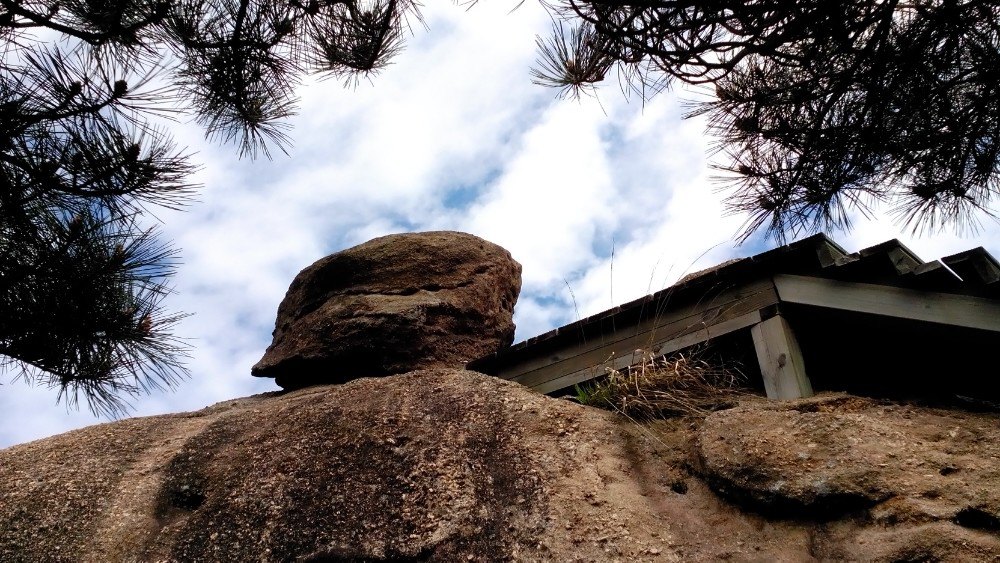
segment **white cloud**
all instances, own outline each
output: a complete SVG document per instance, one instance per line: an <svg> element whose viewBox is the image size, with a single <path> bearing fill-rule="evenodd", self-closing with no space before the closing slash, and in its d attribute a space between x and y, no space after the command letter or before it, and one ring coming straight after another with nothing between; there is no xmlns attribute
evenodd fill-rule
<svg viewBox="0 0 1000 563"><path fill-rule="evenodd" d="M603 116L592 106L567 103L551 105L537 125L525 134L521 149L506 167L503 175L485 189L482 197L464 212L460 228L501 244L516 256L524 268L523 278L526 289L547 285L559 280L564 272L577 270L593 259L590 250L591 242L598 229L612 225L615 221L609 212L614 195L612 173L598 132Z"/></svg>

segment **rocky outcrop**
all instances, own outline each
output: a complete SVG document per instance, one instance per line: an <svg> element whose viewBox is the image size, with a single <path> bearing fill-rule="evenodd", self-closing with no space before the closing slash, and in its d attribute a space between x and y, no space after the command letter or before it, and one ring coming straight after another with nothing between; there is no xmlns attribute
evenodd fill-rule
<svg viewBox="0 0 1000 563"><path fill-rule="evenodd" d="M605 477L626 483L627 455L619 445L599 449L594 441L610 432L622 432L606 413L540 396L522 387L473 372L451 370L419 372L230 401L196 413L135 419L97 426L0 451L0 561L343 561L568 559L575 551L597 558L610 545L624 553L662 552L669 537L664 531L627 529L628 511L611 515L602 482ZM599 456L606 462L582 468L578 461Z"/></svg>
<svg viewBox="0 0 1000 563"><path fill-rule="evenodd" d="M321 383L339 383L361 376L379 376L431 368L462 368L469 362L510 345L514 336L513 308L520 290L520 265L501 247L474 236L456 232L429 232L388 235L328 256L307 267L296 276L278 310L272 344L252 370L254 376L273 377L285 389Z"/></svg>
<svg viewBox="0 0 1000 563"><path fill-rule="evenodd" d="M705 474L714 488L731 499L746 503L758 510L783 514L795 513L815 517L830 518L874 506L896 495L894 480L901 461L893 459L898 451L906 449L907 435L882 418L858 414L871 406L867 401L853 398L838 400L802 401L797 409L746 407L724 411L708 417L700 436L699 451ZM825 406L825 412L808 407Z"/></svg>
<svg viewBox="0 0 1000 563"><path fill-rule="evenodd" d="M325 258L298 274L279 310L273 344L254 371L294 390L229 401L194 413L124 420L0 450L0 562L86 561L690 561L757 560L971 561L1000 560L1000 446L996 439L1000 415L941 410L833 394L783 403L741 394L736 406L701 417L677 418L640 425L628 417L537 394L522 386L457 367L508 344L514 331L510 313L518 293L520 267L499 247L460 232L387 236Z"/></svg>
<svg viewBox="0 0 1000 563"><path fill-rule="evenodd" d="M615 414L539 395L518 385L468 371L433 370L237 399L194 413L133 419L92 427L0 451L0 561L504 561L698 561L743 560L983 561L1000 559L997 415L931 409L837 395L778 404L753 398L703 419L679 418L639 426ZM826 501L846 495L864 500L824 510Z"/></svg>
<svg viewBox="0 0 1000 563"><path fill-rule="evenodd" d="M1000 417L870 400L847 395L826 395L787 403L761 401L712 414L706 420L698 438L698 458L705 481L726 498L763 514L827 520L861 513L887 527L904 522L915 524L950 522L965 528L1000 533L1000 444L997 440Z"/></svg>

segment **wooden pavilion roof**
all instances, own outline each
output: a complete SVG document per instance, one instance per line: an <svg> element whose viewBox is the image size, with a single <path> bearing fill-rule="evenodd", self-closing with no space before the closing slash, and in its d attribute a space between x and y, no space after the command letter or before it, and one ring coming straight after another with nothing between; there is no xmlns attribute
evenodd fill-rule
<svg viewBox="0 0 1000 563"><path fill-rule="evenodd" d="M687 276L671 287L515 344L504 351L472 362L469 367L522 383L543 393L553 392L604 374L602 367L619 369L638 362L637 350L666 354L736 331L752 330L767 394L780 399L812 394L803 366L793 365L799 352L795 337L783 315L787 310L830 310L957 327L997 337L1000 345L1000 264L982 246L926 263L895 239L850 254L822 233L750 257L734 260ZM796 323L805 325L808 315L800 315ZM768 360L768 345L774 348L774 357Z"/></svg>

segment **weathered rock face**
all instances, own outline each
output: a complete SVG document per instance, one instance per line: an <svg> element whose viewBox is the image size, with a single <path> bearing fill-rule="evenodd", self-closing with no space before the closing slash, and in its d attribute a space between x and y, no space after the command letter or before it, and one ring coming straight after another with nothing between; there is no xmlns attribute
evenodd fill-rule
<svg viewBox="0 0 1000 563"><path fill-rule="evenodd" d="M605 495L597 466L581 470L577 458L597 455L592 439L607 432L619 432L606 413L540 396L517 385L468 371L425 371L235 400L192 414L135 419L97 426L0 451L0 561L398 561L402 560L483 561L570 557L575 539L590 542L590 529L604 535L625 533L625 524L599 513ZM661 536L635 531L629 550L663 549ZM614 479L624 479L622 451L617 445L609 447L619 459L607 467ZM607 537L580 552L602 556ZM551 501L580 496L579 508ZM569 438L583 427L588 437Z"/></svg>
<svg viewBox="0 0 1000 563"><path fill-rule="evenodd" d="M638 426L614 414L535 394L521 386L467 371L434 370L233 400L195 413L134 419L96 426L0 451L0 561L506 561L799 561L822 560L901 561L983 561L1000 559L1000 446L996 437L1000 416L892 405L840 395L778 404L749 399L737 407L700 419L675 419ZM822 504L843 494L865 500L826 511Z"/></svg>
<svg viewBox="0 0 1000 563"><path fill-rule="evenodd" d="M832 517L872 507L896 495L899 466L914 460L896 460L897 452L907 449L906 441L910 433L901 432L895 421L889 423L882 417L865 416L858 413L871 407L870 402L858 398L844 397L838 401L826 400L799 402L799 410L763 407L731 409L708 417L700 437L700 455L705 473L718 491L763 511L807 514L819 517ZM929 471L935 465L929 455L919 455L920 461ZM813 405L827 410L812 410Z"/></svg>
<svg viewBox="0 0 1000 563"><path fill-rule="evenodd" d="M918 550L892 556L899 560L935 560L966 559L950 551L935 550L927 538L914 542L922 534L963 536L976 530L988 532L992 536L987 553L1000 559L1000 544L994 543L1000 527L1000 417L877 402L847 395L832 395L784 403L758 403L715 413L707 417L698 439L698 456L704 480L723 496L760 513L834 521L854 515L864 515L879 526L896 529L884 535L900 548ZM851 550L846 544L838 547L836 558L867 559L872 552ZM858 537L880 535L873 530L867 530ZM902 530L900 523L915 527L910 531ZM880 549L890 549L885 538Z"/></svg>
<svg viewBox="0 0 1000 563"><path fill-rule="evenodd" d="M513 308L520 290L520 265L501 247L474 236L456 232L427 232L389 235L328 256L306 268L296 276L278 310L273 340L262 359L251 369L254 376L273 377L283 388L297 388L319 383L339 383L361 376L378 376L431 368L462 368L470 361L509 346L514 336Z"/></svg>

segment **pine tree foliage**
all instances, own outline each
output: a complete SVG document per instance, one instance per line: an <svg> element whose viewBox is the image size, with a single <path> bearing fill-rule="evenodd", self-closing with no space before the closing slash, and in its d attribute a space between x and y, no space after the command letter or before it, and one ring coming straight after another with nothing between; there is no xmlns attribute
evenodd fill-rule
<svg viewBox="0 0 1000 563"><path fill-rule="evenodd" d="M744 237L761 229L779 239L807 231L849 227L850 209L868 213L874 203L887 204L900 222L915 231L933 231L945 226L976 230L1000 191L1000 0L834 0L652 1L562 0L549 6L558 20L551 37L539 40L540 55L533 79L572 97L589 91L616 68L627 88L644 96L654 95L678 80L709 95L693 103L692 115L705 115L722 156L718 165L731 212L748 215Z"/></svg>
<svg viewBox="0 0 1000 563"><path fill-rule="evenodd" d="M237 145L241 156L256 156L287 145L286 122L295 110L295 87L306 73L325 73L347 80L377 72L400 47L408 19L419 18L415 4L399 0L0 0L0 285L0 366L28 381L55 387L70 406L83 399L93 412L117 415L126 411L128 397L175 384L187 374L182 364L186 347L170 330L183 315L164 311L161 305L177 256L147 224L150 208L183 206L197 188L188 181L195 167L162 126L171 119L193 115L212 139Z"/></svg>

